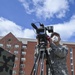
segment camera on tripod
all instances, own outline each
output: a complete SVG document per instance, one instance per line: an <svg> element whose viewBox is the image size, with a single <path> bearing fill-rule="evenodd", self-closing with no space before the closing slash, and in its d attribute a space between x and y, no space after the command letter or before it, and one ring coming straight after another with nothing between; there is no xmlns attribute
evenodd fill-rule
<svg viewBox="0 0 75 75"><path fill-rule="evenodd" d="M49 39L50 41L50 37L47 35L47 31L50 33L54 32L53 31L53 26L48 26L46 27L42 24L40 24L40 27L38 27L33 23L31 24L32 26L36 31L37 36L36 37L38 41L38 43L35 51L35 55L34 64L30 75L33 75L31 74L36 75L45 75L44 72L44 58L48 59L46 61L46 70L47 68L46 72L47 70L46 75L48 75L48 66L50 68L51 74L52 75L53 75L53 71L50 58L48 53L47 48L48 44L47 46ZM40 69L40 74L38 74L38 69ZM40 63L40 68L38 68L39 66Z"/></svg>
<svg viewBox="0 0 75 75"><path fill-rule="evenodd" d="M36 36L40 42L38 43L43 42L47 45L47 38L48 36L46 31L48 31L50 33L54 32L53 31L53 26L49 26L45 27L44 24L40 24L40 27L39 28L33 23L31 24L34 29L36 29L37 36Z"/></svg>

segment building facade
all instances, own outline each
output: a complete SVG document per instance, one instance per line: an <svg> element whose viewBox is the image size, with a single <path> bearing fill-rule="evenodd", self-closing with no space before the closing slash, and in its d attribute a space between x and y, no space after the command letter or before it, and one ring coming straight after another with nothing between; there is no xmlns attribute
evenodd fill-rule
<svg viewBox="0 0 75 75"><path fill-rule="evenodd" d="M17 38L11 33L7 34L6 36L2 37L0 37L0 47L1 47L6 50L15 55L16 56L15 59L13 70L13 74L11 75L30 75L34 62L34 52L36 43L36 39L21 38ZM69 72L70 75L75 75L75 58L74 60L75 56L75 53L74 55L75 51L75 43L71 43L67 42L66 44L66 42L62 42L63 44L68 45L69 49L68 55L67 58L67 64Z"/></svg>

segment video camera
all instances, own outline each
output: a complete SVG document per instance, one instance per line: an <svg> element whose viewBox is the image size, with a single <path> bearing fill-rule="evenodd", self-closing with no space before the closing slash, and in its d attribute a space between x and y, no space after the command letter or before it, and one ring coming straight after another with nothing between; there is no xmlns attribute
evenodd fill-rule
<svg viewBox="0 0 75 75"><path fill-rule="evenodd" d="M31 23L32 27L36 30L37 35L36 38L38 38L40 42L43 42L47 44L47 38L48 36L46 31L48 31L50 33L54 32L53 31L53 26L49 26L45 27L44 24L40 24L40 25L39 29L34 23Z"/></svg>

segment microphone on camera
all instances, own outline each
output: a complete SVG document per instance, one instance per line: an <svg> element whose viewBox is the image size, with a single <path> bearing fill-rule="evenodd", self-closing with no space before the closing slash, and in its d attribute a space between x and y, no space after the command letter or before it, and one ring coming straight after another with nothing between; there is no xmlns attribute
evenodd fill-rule
<svg viewBox="0 0 75 75"><path fill-rule="evenodd" d="M31 23L32 27L37 30L38 29L36 25L33 23Z"/></svg>

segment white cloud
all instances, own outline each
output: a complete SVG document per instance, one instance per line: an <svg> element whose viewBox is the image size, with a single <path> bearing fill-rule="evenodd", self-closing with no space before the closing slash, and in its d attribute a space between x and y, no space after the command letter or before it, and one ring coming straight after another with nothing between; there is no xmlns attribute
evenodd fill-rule
<svg viewBox="0 0 75 75"><path fill-rule="evenodd" d="M35 34L33 30L31 29L25 29L24 32L25 36L24 34L24 37L34 38Z"/></svg>
<svg viewBox="0 0 75 75"><path fill-rule="evenodd" d="M4 36L8 34L10 32L12 32L16 37L29 38L35 38L35 34L36 35L32 29L24 29L20 26L13 22L2 17L0 19L0 36ZM66 40L66 41L74 35L75 36L74 32L75 34L75 15L73 15L70 20L69 22L65 22L62 24L57 24L53 25L54 27L54 31L60 33L61 35L62 40Z"/></svg>
<svg viewBox="0 0 75 75"><path fill-rule="evenodd" d="M29 14L35 11L32 9L30 9L30 1L27 2L26 0L20 0L18 1L22 2L22 4L24 7L27 13Z"/></svg>
<svg viewBox="0 0 75 75"><path fill-rule="evenodd" d="M35 12L36 14L36 16L46 18L44 19L49 18L50 18L54 16L55 14L57 18L61 18L65 16L67 10L68 12L69 8L68 0L31 0L33 1L25 0L19 0L22 4L24 7L26 12L29 13ZM32 6L31 7L31 5L32 5Z"/></svg>
<svg viewBox="0 0 75 75"><path fill-rule="evenodd" d="M0 19L0 36L4 36L10 32L12 32L16 37L29 38L33 38L35 34L33 30L31 29L24 29L23 31L22 27L13 22L2 17Z"/></svg>
<svg viewBox="0 0 75 75"><path fill-rule="evenodd" d="M75 36L75 16L74 14L69 22L66 22L62 24L55 24L54 27L54 31L60 33L61 35L62 40L66 40L66 41L73 36Z"/></svg>

